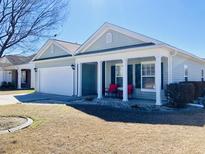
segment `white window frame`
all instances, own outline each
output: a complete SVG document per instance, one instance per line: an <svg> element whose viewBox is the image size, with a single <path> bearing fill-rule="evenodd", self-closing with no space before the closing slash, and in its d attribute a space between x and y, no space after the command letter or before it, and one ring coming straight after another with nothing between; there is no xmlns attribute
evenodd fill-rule
<svg viewBox="0 0 205 154"><path fill-rule="evenodd" d="M142 81L143 77L146 77L144 76L143 75L142 68L143 64L154 64L154 68L155 66L156 67L156 63L155 61L148 61L144 62L141 62L141 91L144 92L156 92L156 85L155 81L156 75L156 68L155 67L155 73L154 76L150 75L152 76L145 76L147 77L154 77L155 88L153 89L147 89L142 87L143 85L142 86Z"/></svg>
<svg viewBox="0 0 205 154"><path fill-rule="evenodd" d="M118 77L122 77L123 79L123 74L122 72L122 76L117 76L116 70L117 71L116 67L119 66L122 68L123 71L123 64L118 63L120 64L115 64L115 84L117 84L117 79Z"/></svg>

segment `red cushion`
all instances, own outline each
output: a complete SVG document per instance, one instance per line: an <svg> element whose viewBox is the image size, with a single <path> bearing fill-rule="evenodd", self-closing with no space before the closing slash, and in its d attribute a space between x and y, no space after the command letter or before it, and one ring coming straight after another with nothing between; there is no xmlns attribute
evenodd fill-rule
<svg viewBox="0 0 205 154"><path fill-rule="evenodd" d="M129 84L128 87L128 94L132 94L133 90L133 85Z"/></svg>
<svg viewBox="0 0 205 154"><path fill-rule="evenodd" d="M118 87L117 86L116 84L110 84L109 91L111 93L116 92Z"/></svg>

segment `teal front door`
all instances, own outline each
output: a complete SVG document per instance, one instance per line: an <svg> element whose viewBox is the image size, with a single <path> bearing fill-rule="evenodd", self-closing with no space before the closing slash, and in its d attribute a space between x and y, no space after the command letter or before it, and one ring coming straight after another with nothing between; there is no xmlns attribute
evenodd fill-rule
<svg viewBox="0 0 205 154"><path fill-rule="evenodd" d="M97 63L88 63L86 64L82 64L82 95L84 96L93 95L97 95Z"/></svg>

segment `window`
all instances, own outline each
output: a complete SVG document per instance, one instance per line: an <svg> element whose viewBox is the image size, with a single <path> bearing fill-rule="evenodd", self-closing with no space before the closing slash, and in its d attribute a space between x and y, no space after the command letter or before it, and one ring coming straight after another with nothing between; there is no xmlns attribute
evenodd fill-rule
<svg viewBox="0 0 205 154"><path fill-rule="evenodd" d="M106 42L107 44L112 43L113 39L112 36L112 32L111 34L110 32L106 34Z"/></svg>
<svg viewBox="0 0 205 154"><path fill-rule="evenodd" d="M188 81L188 66L186 65L184 65L184 75L185 81Z"/></svg>
<svg viewBox="0 0 205 154"><path fill-rule="evenodd" d="M116 80L115 80L117 85L120 87L124 86L123 85L123 65L119 64L115 64L117 65L114 67L116 67L115 71L117 72L115 72L116 76Z"/></svg>
<svg viewBox="0 0 205 154"><path fill-rule="evenodd" d="M153 62L151 63L145 63L141 65L141 72L142 70L141 81L142 89L150 90L154 90L155 88L155 63Z"/></svg>
<svg viewBox="0 0 205 154"><path fill-rule="evenodd" d="M201 78L203 82L204 80L204 70L202 68L201 73Z"/></svg>

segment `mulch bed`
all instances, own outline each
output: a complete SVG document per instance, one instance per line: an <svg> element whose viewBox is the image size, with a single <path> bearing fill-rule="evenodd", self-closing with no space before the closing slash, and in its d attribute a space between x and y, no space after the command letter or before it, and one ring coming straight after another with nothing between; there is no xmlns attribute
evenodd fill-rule
<svg viewBox="0 0 205 154"><path fill-rule="evenodd" d="M22 117L15 117L11 116L10 118L10 116L4 117L5 116L0 116L0 131L6 130L19 126L27 121L27 119Z"/></svg>

